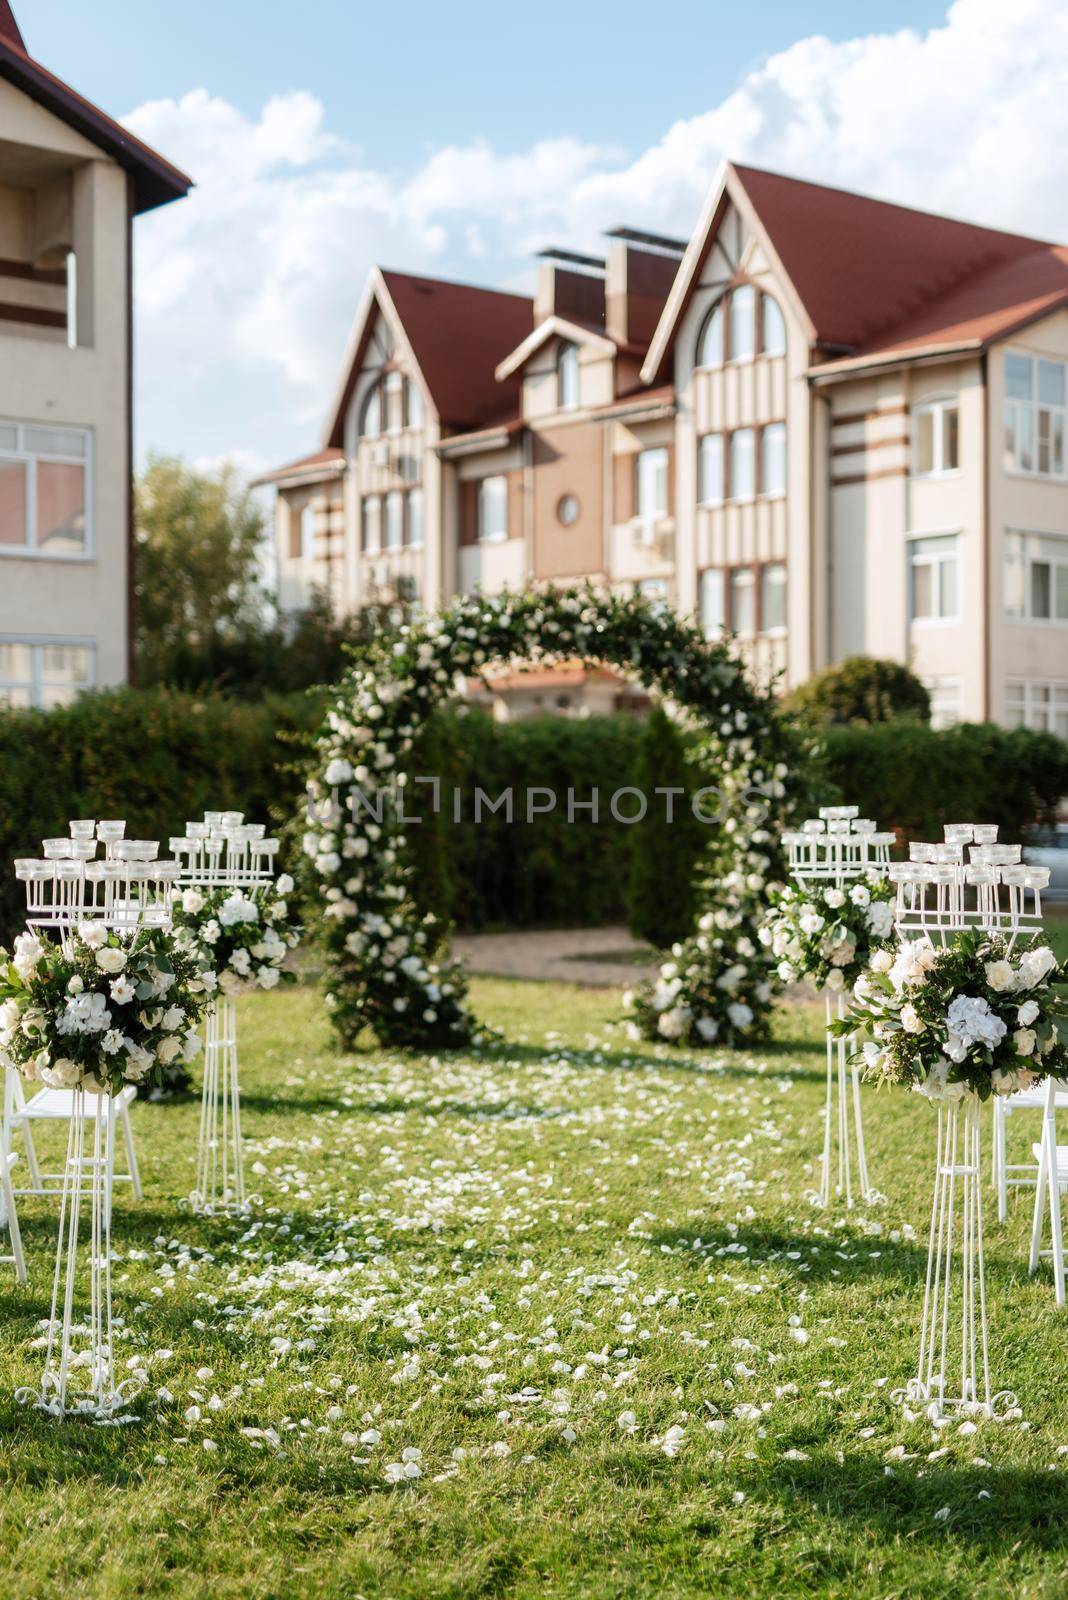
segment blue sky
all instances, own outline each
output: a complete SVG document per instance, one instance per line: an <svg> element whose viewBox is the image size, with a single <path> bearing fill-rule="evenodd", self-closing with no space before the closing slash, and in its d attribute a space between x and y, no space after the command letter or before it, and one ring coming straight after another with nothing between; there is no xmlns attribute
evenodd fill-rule
<svg viewBox="0 0 1068 1600"><path fill-rule="evenodd" d="M1068 11L1059 0L851 3L716 5L689 0L666 7L539 0L538 6L351 5L317 0L192 0L134 5L128 0L12 0L32 54L195 176L195 194L140 221L137 233L137 445L208 461L229 453L251 471L316 448L361 287L373 262L517 288L532 284L531 251L548 242L596 246L602 229L623 222L687 234L723 155L950 213L1067 239Z"/></svg>

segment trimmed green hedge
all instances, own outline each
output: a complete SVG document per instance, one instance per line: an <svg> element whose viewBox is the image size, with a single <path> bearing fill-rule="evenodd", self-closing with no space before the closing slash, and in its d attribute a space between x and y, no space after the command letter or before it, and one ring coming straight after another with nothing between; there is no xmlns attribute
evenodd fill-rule
<svg viewBox="0 0 1068 1600"><path fill-rule="evenodd" d="M478 712L453 711L427 728L417 770L441 776L444 811L409 830L424 903L470 931L503 926L597 925L624 919L631 872L646 889L677 881L703 842L702 830L678 824L625 827L607 813L608 798L619 788L642 784L652 733L641 720L622 716L575 721L546 718L501 725ZM208 807L234 808L292 830L300 794L301 736L317 727L320 708L308 696L279 697L256 704L162 690L114 690L84 696L73 706L49 712L0 712L0 941L8 942L22 925L25 897L12 872L13 857L38 854L41 837L65 833L69 817L126 816L132 835L165 839ZM942 732L903 720L870 727L832 727L821 733L811 788L826 800L857 803L863 813L914 838L938 838L946 820L995 821L1012 841L1028 826L1049 820L1068 789L1068 744L1051 735L972 724ZM511 785L515 792L515 822L487 812L476 826L470 802L476 785L492 798ZM526 822L526 787L551 787L559 796L556 810ZM681 761L663 749L664 726L657 727L659 782L680 782ZM597 823L580 804L569 824L565 796L570 787L580 803L599 788L603 814ZM463 819L452 820L452 791L463 794Z"/></svg>
<svg viewBox="0 0 1068 1600"><path fill-rule="evenodd" d="M85 695L71 706L50 711L0 711L0 941L8 943L23 922L25 896L13 873L13 857L39 855L41 837L66 835L70 817L126 818L130 837L159 838L165 854L167 838L209 808L243 809L250 817L279 819L292 812L298 778L282 770L294 760L293 734L319 722L318 708L304 695L249 705L213 695L199 696L168 691L120 689Z"/></svg>
<svg viewBox="0 0 1068 1600"><path fill-rule="evenodd" d="M818 761L839 803L858 803L862 814L913 839L937 840L946 821L997 822L1004 840L1017 843L1026 827L1053 820L1059 800L1068 796L1068 743L1053 735L1025 729L1008 730L989 724L964 724L941 732L913 722L897 721L870 727L854 726L832 727L821 732Z"/></svg>

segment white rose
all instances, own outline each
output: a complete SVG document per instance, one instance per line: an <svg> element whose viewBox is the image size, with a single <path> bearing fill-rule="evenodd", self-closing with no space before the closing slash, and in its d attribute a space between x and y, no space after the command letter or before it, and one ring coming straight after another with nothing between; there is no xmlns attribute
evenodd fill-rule
<svg viewBox="0 0 1068 1600"><path fill-rule="evenodd" d="M1021 1028L1014 1033L1013 1040L1017 1055L1030 1056L1034 1051L1037 1037L1035 1031L1029 1028Z"/></svg>
<svg viewBox="0 0 1068 1600"><path fill-rule="evenodd" d="M17 936L14 943L13 963L19 976L26 982L34 975L44 953L44 946L38 937L32 933L25 932Z"/></svg>
<svg viewBox="0 0 1068 1600"><path fill-rule="evenodd" d="M106 973L121 973L125 967L127 960L127 953L121 949L110 945L97 951L96 956L96 963L100 970Z"/></svg>
<svg viewBox="0 0 1068 1600"><path fill-rule="evenodd" d="M985 978L990 988L999 993L1007 992L1015 987L1015 974L1010 963L1005 960L1000 960L985 964Z"/></svg>
<svg viewBox="0 0 1068 1600"><path fill-rule="evenodd" d="M162 1040L156 1050L156 1057L159 1062L164 1065L170 1064L179 1054L182 1047L180 1041L172 1035Z"/></svg>
<svg viewBox="0 0 1068 1600"><path fill-rule="evenodd" d="M912 1004L906 1004L901 1008L900 1017L902 1028L910 1034L918 1034L924 1031L925 1025Z"/></svg>
<svg viewBox="0 0 1068 1600"><path fill-rule="evenodd" d="M77 1063L68 1058L58 1058L51 1065L39 1070L39 1076L49 1087L64 1088L72 1088L77 1085L82 1074L81 1069Z"/></svg>
<svg viewBox="0 0 1068 1600"><path fill-rule="evenodd" d="M177 1005L173 1005L165 1011L161 1021L162 1028L168 1032L174 1032L183 1026L185 1018L183 1009Z"/></svg>
<svg viewBox="0 0 1068 1600"><path fill-rule="evenodd" d="M830 888L825 891L824 896L825 903L833 909L837 909L844 905L845 901L845 894L840 888Z"/></svg>
<svg viewBox="0 0 1068 1600"><path fill-rule="evenodd" d="M100 922L87 922L80 923L77 931L79 937L85 945L94 950L102 948L107 941L107 928Z"/></svg>
<svg viewBox="0 0 1068 1600"><path fill-rule="evenodd" d="M267 966L261 966L255 976L260 989L269 990L278 984L280 978L279 969Z"/></svg>
<svg viewBox="0 0 1068 1600"><path fill-rule="evenodd" d="M871 899L870 890L864 884L855 884L850 891L850 899L855 906L862 907L869 905Z"/></svg>
<svg viewBox="0 0 1068 1600"><path fill-rule="evenodd" d="M1017 1010L1017 1021L1026 1028L1038 1018L1040 1011L1038 1003L1033 999L1025 1002Z"/></svg>
<svg viewBox="0 0 1068 1600"><path fill-rule="evenodd" d="M839 967L832 967L827 976L826 981L826 988L834 992L842 990L845 985L844 975Z"/></svg>
<svg viewBox="0 0 1068 1600"><path fill-rule="evenodd" d="M878 950L872 956L870 964L873 970L879 973L888 973L893 965L894 958L890 950Z"/></svg>
<svg viewBox="0 0 1068 1600"><path fill-rule="evenodd" d="M189 915L195 915L203 909L206 902L202 893L193 886L184 890L182 897L182 910Z"/></svg>
<svg viewBox="0 0 1068 1600"><path fill-rule="evenodd" d="M276 881L275 887L278 894L282 896L286 896L292 892L295 886L293 878L288 874L282 874Z"/></svg>
<svg viewBox="0 0 1068 1600"><path fill-rule="evenodd" d="M112 981L109 987L111 998L116 1004L128 1004L134 997L136 992L134 987L126 976L120 976Z"/></svg>

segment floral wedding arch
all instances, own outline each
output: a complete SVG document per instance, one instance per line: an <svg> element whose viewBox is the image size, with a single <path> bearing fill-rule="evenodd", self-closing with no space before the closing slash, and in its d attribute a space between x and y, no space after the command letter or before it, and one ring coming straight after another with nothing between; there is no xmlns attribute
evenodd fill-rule
<svg viewBox="0 0 1068 1600"><path fill-rule="evenodd" d="M481 1027L467 1004L466 980L458 964L434 959L447 929L418 910L405 849L406 802L414 809L414 773L408 770L414 742L433 712L453 695L459 682L492 666L580 659L609 665L674 704L683 723L693 728L709 842L703 856L699 925L634 1002L636 1026L649 1035L688 1043L740 1042L759 1036L770 1002L775 972L755 933L767 888L779 873L778 834L790 793L788 734L776 718L773 697L752 683L724 643L707 641L687 622L638 598L607 595L585 588L464 597L441 614L409 625L364 653L339 685L318 740L303 845L320 895L330 1011L341 1041L351 1046L366 1026L383 1045L421 1049L458 1047L480 1039Z"/></svg>

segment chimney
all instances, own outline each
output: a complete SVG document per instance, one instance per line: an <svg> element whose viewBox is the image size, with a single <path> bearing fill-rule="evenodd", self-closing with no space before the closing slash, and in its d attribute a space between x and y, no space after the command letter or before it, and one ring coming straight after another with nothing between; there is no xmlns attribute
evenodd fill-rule
<svg viewBox="0 0 1068 1600"><path fill-rule="evenodd" d="M610 231L605 280L606 332L619 346L646 348L651 340L686 247L683 241L622 227Z"/></svg>
<svg viewBox="0 0 1068 1600"><path fill-rule="evenodd" d="M605 264L603 259L556 248L550 248L539 252L539 272L534 309L535 325L554 315L590 326L602 328L605 322Z"/></svg>

